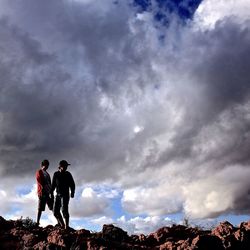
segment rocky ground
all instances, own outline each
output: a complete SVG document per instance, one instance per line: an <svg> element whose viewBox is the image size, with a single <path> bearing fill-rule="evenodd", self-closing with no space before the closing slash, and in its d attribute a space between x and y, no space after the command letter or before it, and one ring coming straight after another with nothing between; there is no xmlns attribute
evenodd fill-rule
<svg viewBox="0 0 250 250"><path fill-rule="evenodd" d="M44 228L36 226L31 220L20 219L15 221L11 220L8 221L0 216L0 249L15 250L23 249L28 250L34 249L41 250L62 250L66 249L73 250L90 249L88 250L105 249L111 250L118 249L129 249L133 250L146 249L174 249L178 250L185 249L189 250L194 249L208 250L231 249L239 250L243 249L250 250L250 221L241 223L239 227L235 227L228 222L223 222L212 230L201 230L197 228L186 227L182 225L174 225L170 227L164 227L159 229L155 232L148 235L129 235L120 228L110 225L104 225L101 232L93 233L85 229L77 230L72 229L64 230L56 226L48 226Z"/></svg>

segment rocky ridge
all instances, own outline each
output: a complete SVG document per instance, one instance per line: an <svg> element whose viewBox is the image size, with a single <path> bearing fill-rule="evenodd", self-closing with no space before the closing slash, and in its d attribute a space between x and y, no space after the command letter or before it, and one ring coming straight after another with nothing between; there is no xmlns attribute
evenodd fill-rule
<svg viewBox="0 0 250 250"><path fill-rule="evenodd" d="M100 249L104 250L129 249L133 250L146 249L157 249L162 250L166 249L179 250L191 250L195 249L208 250L221 250L225 249L230 250L245 250L250 249L250 221L241 223L239 227L235 227L227 221L220 223L217 227L212 230L203 230L196 228L187 227L182 225L174 225L170 227L164 227L159 229L155 232L148 235L130 235L122 229L111 224L107 225L103 225L102 231L95 233L85 229L75 230L71 228L67 230L62 229L57 226L48 225L47 227L39 227L31 223L24 223L25 220L6 220L0 216L0 249L31 250L62 250L66 249L73 250L95 250Z"/></svg>

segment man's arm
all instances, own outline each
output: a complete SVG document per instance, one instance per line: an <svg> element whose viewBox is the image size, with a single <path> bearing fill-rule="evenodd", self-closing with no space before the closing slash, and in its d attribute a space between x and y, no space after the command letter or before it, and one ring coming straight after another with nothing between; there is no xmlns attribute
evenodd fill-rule
<svg viewBox="0 0 250 250"><path fill-rule="evenodd" d="M36 173L36 177L37 183L43 186L44 184L44 175L42 174L42 170L38 170Z"/></svg>
<svg viewBox="0 0 250 250"><path fill-rule="evenodd" d="M56 187L56 171L53 176L51 188L51 194L52 196Z"/></svg>
<svg viewBox="0 0 250 250"><path fill-rule="evenodd" d="M74 198L75 190L75 183L73 178L70 172L69 174L69 178L70 176L69 181L71 193L71 198Z"/></svg>
<svg viewBox="0 0 250 250"><path fill-rule="evenodd" d="M37 188L38 196L42 196L43 192L44 182L44 176L41 169L36 172Z"/></svg>

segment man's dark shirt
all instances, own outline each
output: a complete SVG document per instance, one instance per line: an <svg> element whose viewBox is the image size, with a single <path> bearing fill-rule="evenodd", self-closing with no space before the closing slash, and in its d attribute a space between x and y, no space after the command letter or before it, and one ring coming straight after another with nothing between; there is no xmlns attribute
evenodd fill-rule
<svg viewBox="0 0 250 250"><path fill-rule="evenodd" d="M54 173L54 174L52 182L52 194L56 188L57 195L65 196L69 196L69 188L71 191L71 195L74 194L75 190L75 183L72 176L70 172L67 171L63 172L58 171Z"/></svg>

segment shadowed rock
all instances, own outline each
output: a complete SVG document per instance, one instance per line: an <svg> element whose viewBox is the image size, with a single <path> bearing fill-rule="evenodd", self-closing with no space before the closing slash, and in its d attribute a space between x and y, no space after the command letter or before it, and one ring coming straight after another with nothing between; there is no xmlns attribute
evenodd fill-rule
<svg viewBox="0 0 250 250"><path fill-rule="evenodd" d="M191 250L195 249L210 250L221 250L225 249L230 250L246 250L250 249L250 221L241 223L239 227L235 227L228 222L223 222L211 231L188 227L180 225L175 225L171 227L162 227L155 232L148 235L133 235L129 236L124 230L111 224L103 226L102 232L93 233L85 229L75 230L71 228L67 230L62 229L59 227L50 225L44 228L35 225L31 223L25 224L23 220L9 221L0 216L0 249L33 250L85 250L101 250L129 249L138 250L142 249L175 250Z"/></svg>

